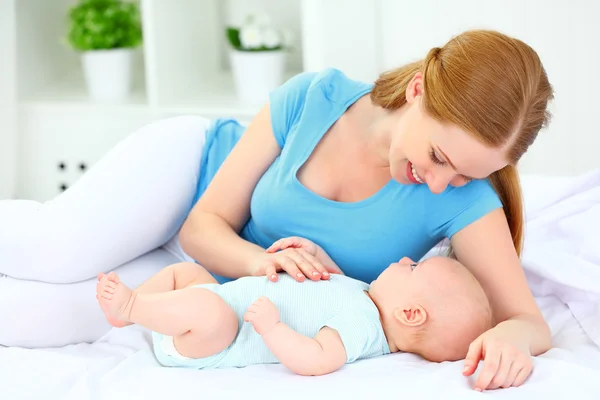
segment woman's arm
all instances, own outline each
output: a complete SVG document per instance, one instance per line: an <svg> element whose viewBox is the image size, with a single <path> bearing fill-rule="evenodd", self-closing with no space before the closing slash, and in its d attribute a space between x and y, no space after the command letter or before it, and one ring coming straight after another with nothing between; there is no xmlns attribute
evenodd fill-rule
<svg viewBox="0 0 600 400"><path fill-rule="evenodd" d="M551 338L549 329L539 309L529 288L522 268L514 247L506 218L502 209L496 209L480 219L455 234L451 240L457 259L471 271L483 287L490 301L496 323L500 323L510 320L523 321L523 338L529 340L531 355L538 355L548 350L551 346Z"/></svg>
<svg viewBox="0 0 600 400"><path fill-rule="evenodd" d="M183 250L207 269L219 275L235 278L249 275L251 261L264 253L264 249L241 238L239 233L249 218L251 195L258 181L279 154L281 150L276 140L271 126L269 105L267 104L256 116L220 168L184 223L180 235L180 240Z"/></svg>
<svg viewBox="0 0 600 400"><path fill-rule="evenodd" d="M551 348L551 332L540 311L529 288L513 244L508 225L503 209L497 209L461 230L452 237L451 242L458 260L472 272L484 289L490 301L495 321L498 325L488 332L495 339L489 341L512 351L519 350L535 356L545 352ZM488 384L497 387L501 387L506 379L510 380L511 370L503 371L501 359L502 349L493 351L485 348L486 344L481 344L481 350L471 350L466 363L473 361L470 357L478 358L472 354L483 352L486 364L478 382L484 390ZM474 371L477 365L466 365Z"/></svg>

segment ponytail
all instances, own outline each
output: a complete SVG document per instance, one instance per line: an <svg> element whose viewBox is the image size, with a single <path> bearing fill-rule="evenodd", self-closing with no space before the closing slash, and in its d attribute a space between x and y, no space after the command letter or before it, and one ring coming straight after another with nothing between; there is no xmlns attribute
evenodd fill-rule
<svg viewBox="0 0 600 400"><path fill-rule="evenodd" d="M523 244L524 219L523 204L523 197L518 172L515 166L509 165L502 169L493 173L489 178L490 183L500 198L503 205L510 230L514 246L519 257L521 256Z"/></svg>

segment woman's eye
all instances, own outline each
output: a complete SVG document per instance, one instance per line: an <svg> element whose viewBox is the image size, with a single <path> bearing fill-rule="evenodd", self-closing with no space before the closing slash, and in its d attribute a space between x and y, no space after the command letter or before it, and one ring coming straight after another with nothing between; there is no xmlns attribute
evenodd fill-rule
<svg viewBox="0 0 600 400"><path fill-rule="evenodd" d="M439 165L445 165L446 163L438 157L433 149L431 149L430 152L430 157L433 162Z"/></svg>

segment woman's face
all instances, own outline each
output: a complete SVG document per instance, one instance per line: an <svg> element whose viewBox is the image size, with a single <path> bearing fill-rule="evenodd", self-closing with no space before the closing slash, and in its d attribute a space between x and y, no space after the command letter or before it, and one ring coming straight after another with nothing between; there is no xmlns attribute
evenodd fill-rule
<svg viewBox="0 0 600 400"><path fill-rule="evenodd" d="M407 104L392 117L390 122L391 144L389 152L390 170L392 177L402 184L427 184L432 193L442 193L449 185L457 187L464 185L473 179L485 179L491 174L507 165L502 148L488 148L457 126L450 124L442 124L425 113L421 104L423 91L422 76L418 72L407 89Z"/></svg>

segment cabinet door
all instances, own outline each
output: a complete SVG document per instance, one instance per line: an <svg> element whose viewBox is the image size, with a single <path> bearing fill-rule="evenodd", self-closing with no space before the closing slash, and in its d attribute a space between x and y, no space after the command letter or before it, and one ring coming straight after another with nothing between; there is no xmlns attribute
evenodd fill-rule
<svg viewBox="0 0 600 400"><path fill-rule="evenodd" d="M22 198L43 201L49 200L71 186L106 153L120 141L143 125L154 120L158 117L146 111L134 112L115 109L107 112L100 112L95 108L49 108L23 107L19 114L20 127L19 131L20 137L19 146L20 154L18 196Z"/></svg>

